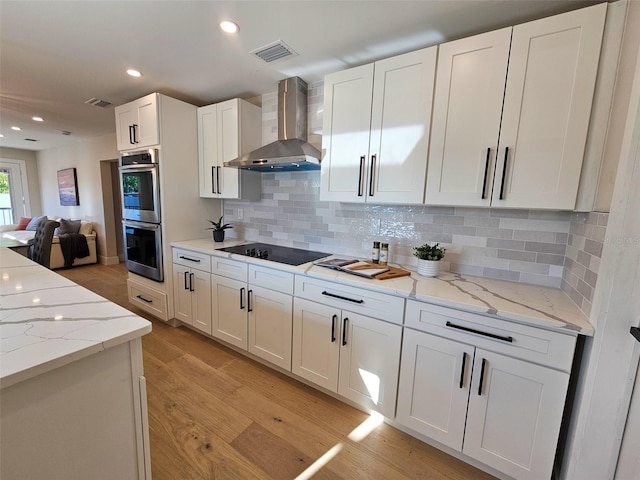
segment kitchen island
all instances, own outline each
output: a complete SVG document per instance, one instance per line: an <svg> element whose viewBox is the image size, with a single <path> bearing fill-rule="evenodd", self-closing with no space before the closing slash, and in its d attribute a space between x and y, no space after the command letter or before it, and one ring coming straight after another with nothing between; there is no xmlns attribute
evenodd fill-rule
<svg viewBox="0 0 640 480"><path fill-rule="evenodd" d="M81 478L104 479L150 479L150 466L145 379L143 375L141 337L152 330L150 322L6 248L0 248L1 307L0 314L0 459L0 477L8 479L38 478L59 479Z"/></svg>

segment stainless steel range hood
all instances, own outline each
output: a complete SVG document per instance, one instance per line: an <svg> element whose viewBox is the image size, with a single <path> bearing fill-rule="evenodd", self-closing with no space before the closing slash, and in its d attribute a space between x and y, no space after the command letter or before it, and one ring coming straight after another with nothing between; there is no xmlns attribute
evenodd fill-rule
<svg viewBox="0 0 640 480"><path fill-rule="evenodd" d="M278 141L269 144L233 160L224 162L224 166L263 172L293 171L316 170L320 169L321 153L317 148L307 142L307 84L297 76L279 81L278 87Z"/></svg>

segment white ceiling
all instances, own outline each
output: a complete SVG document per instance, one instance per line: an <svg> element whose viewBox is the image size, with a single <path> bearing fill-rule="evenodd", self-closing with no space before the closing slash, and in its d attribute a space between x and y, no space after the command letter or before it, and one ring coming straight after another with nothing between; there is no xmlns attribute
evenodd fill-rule
<svg viewBox="0 0 640 480"><path fill-rule="evenodd" d="M446 41L593 4L597 0L519 0L321 1L313 0L279 1L0 1L0 134L0 146L36 150L46 149L113 132L115 128L113 107L101 108L84 104L93 97L119 105L156 91L202 106L237 96L244 98L275 91L279 80L291 76L299 76L308 82L320 80L325 74ZM268 64L248 52L281 39L299 55ZM240 25L240 32L230 36L222 33L217 25L223 19L231 19ZM143 71L143 77L136 79L124 74L129 67ZM44 117L42 124L31 120L32 116ZM21 132L10 130L13 125L23 127ZM71 136L61 135L62 130L71 131Z"/></svg>

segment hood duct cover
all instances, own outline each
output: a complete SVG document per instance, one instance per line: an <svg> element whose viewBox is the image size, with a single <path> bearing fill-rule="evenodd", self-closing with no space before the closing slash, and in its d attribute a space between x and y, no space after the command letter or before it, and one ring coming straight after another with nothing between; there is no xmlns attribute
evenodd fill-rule
<svg viewBox="0 0 640 480"><path fill-rule="evenodd" d="M278 141L269 144L233 160L224 163L225 166L252 170L262 172L291 171L316 170L320 169L320 162L321 152L315 147L307 142L307 84L297 76L279 81L278 88Z"/></svg>

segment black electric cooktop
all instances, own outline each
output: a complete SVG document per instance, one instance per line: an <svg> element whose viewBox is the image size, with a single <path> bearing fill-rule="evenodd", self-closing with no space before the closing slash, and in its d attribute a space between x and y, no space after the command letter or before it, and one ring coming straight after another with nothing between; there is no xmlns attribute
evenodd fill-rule
<svg viewBox="0 0 640 480"><path fill-rule="evenodd" d="M330 256L332 254L288 247L259 243L249 243L230 247L220 248L219 250L231 253L258 258L275 262L296 266Z"/></svg>

